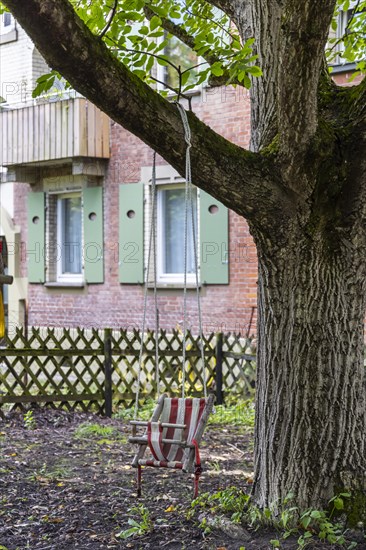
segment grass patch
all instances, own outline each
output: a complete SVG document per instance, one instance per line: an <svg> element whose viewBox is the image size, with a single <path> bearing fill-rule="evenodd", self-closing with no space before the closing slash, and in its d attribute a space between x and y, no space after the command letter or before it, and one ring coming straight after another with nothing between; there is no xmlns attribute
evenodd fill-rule
<svg viewBox="0 0 366 550"><path fill-rule="evenodd" d="M242 426L249 430L253 430L255 420L254 399L249 399L245 401L235 401L233 398L227 400L227 405L215 405L215 412L209 417L209 424L230 426ZM156 401L149 400L138 409L138 420L149 420L156 406ZM130 420L134 419L134 407L121 409L113 417L117 419Z"/></svg>
<svg viewBox="0 0 366 550"><path fill-rule="evenodd" d="M139 407L138 412L138 416L137 414L139 420L143 420L145 421L150 419L156 406L156 401L149 399L144 404ZM128 408L124 408L120 410L115 414L114 413L113 418L124 420L134 420L134 407L130 407Z"/></svg>
<svg viewBox="0 0 366 550"><path fill-rule="evenodd" d="M251 430L254 428L255 418L254 400L251 399L246 401L233 402L227 405L221 405L215 406L215 412L209 417L209 424L212 424L228 426L228 425L235 426L241 426Z"/></svg>
<svg viewBox="0 0 366 550"><path fill-rule="evenodd" d="M40 468L36 470L30 475L26 478L30 481L49 482L56 481L63 478L68 478L72 476L73 472L73 468L65 464L59 464L55 466L50 466L44 463Z"/></svg>
<svg viewBox="0 0 366 550"><path fill-rule="evenodd" d="M108 426L102 426L98 424L87 423L83 423L78 426L73 435L73 437L77 439L96 438L101 439L99 438L107 439L116 438L119 436L118 432L115 428Z"/></svg>

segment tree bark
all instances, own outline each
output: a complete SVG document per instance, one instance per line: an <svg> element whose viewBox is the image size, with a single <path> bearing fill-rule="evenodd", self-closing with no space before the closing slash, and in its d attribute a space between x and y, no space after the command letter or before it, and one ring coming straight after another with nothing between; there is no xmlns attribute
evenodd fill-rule
<svg viewBox="0 0 366 550"><path fill-rule="evenodd" d="M254 500L261 507L277 506L290 493L294 493L294 501L300 509L326 507L329 499L342 490L363 490L366 463L365 450L366 439L364 354L365 274L364 247L357 244L357 240L351 236L333 251L319 235L312 239L297 225L289 229L288 240L285 246L276 246L276 239L268 240L257 239L259 258L259 329L256 410Z"/></svg>

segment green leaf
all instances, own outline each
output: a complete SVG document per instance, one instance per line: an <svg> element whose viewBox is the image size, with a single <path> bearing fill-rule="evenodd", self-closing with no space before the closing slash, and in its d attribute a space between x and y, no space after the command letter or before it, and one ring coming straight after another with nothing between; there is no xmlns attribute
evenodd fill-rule
<svg viewBox="0 0 366 550"><path fill-rule="evenodd" d="M344 503L342 499L338 497L334 501L334 505L337 510L343 510L344 508Z"/></svg>
<svg viewBox="0 0 366 550"><path fill-rule="evenodd" d="M248 73L249 71L251 75L257 77L262 76L262 70L257 66L253 66L248 68Z"/></svg>
<svg viewBox="0 0 366 550"><path fill-rule="evenodd" d="M211 71L213 75L218 77L223 75L224 73L221 62L215 62L211 67Z"/></svg>
<svg viewBox="0 0 366 550"><path fill-rule="evenodd" d="M190 71L185 71L181 76L181 82L182 86L186 86L184 85L188 82L189 78L191 75Z"/></svg>
<svg viewBox="0 0 366 550"><path fill-rule="evenodd" d="M307 529L311 521L311 520L310 516L306 516L308 517L304 517L301 521L301 525L302 525L304 529Z"/></svg>
<svg viewBox="0 0 366 550"><path fill-rule="evenodd" d="M57 76L56 73L51 72L38 78L36 82L36 85L32 93L32 97L35 98L49 91L54 85Z"/></svg>
<svg viewBox="0 0 366 550"><path fill-rule="evenodd" d="M157 27L161 26L162 23L161 18L155 15L155 17L154 15L150 21L150 30L152 31L156 29Z"/></svg>
<svg viewBox="0 0 366 550"><path fill-rule="evenodd" d="M251 85L251 82L249 77L245 74L243 79L243 83L245 87L245 88L250 89Z"/></svg>

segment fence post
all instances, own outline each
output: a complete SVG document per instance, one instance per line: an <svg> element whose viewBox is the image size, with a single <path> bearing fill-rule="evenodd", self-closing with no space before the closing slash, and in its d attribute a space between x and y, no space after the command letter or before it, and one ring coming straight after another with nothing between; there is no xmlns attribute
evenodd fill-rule
<svg viewBox="0 0 366 550"><path fill-rule="evenodd" d="M216 336L216 352L215 350L216 360L215 378L216 384L216 402L218 405L222 405L224 401L223 390L223 373L222 369L223 365L223 333L217 333Z"/></svg>
<svg viewBox="0 0 366 550"><path fill-rule="evenodd" d="M104 334L104 353L105 357L104 362L105 383L104 387L105 399L105 416L111 418L112 414L112 362L111 339L111 329L105 329Z"/></svg>

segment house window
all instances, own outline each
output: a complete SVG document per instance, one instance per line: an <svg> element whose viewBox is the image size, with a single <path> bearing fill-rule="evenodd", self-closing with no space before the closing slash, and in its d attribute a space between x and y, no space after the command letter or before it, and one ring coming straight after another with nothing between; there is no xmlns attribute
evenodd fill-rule
<svg viewBox="0 0 366 550"><path fill-rule="evenodd" d="M154 277L154 268L151 260L149 272L146 278L146 270L148 262L150 242L152 195L152 167L148 166L141 169L141 184L121 184L119 188L119 282L126 284L140 284L147 280L151 285ZM192 223L189 209L188 213L187 266L187 284L194 285L196 281L194 251L194 242L198 243L197 248L200 284L229 284L228 247L228 212L227 208L205 192L194 188L194 224L195 242L193 238ZM168 165L156 165L157 200L157 236L156 240L157 282L163 288L182 286L184 279L184 249L185 185L180 174Z"/></svg>
<svg viewBox="0 0 366 550"><path fill-rule="evenodd" d="M172 36L165 47L163 53L175 67L179 67L182 72L187 69L195 67L199 63L198 58L196 53L174 36ZM179 90L179 73L172 65L162 66L157 64L157 76L159 87L164 89L165 88ZM196 71L193 69L190 74L189 79L185 85L194 84Z"/></svg>
<svg viewBox="0 0 366 550"><path fill-rule="evenodd" d="M338 22L336 32L332 31L330 36L336 43L334 54L336 54L331 61L333 65L342 65L348 62L342 57L345 48L344 42L342 40L347 34L351 34L357 29L349 28L350 23L354 22L357 28L359 23L358 18L362 15L362 11L356 11L358 7L358 2L354 0L350 2L350 8L344 11L340 11L338 17ZM363 36L366 36L358 27L357 32L362 32Z"/></svg>
<svg viewBox="0 0 366 550"><path fill-rule="evenodd" d="M11 26L12 22L12 18L10 13L6 12L3 15L3 25L4 27L8 27Z"/></svg>
<svg viewBox="0 0 366 550"><path fill-rule="evenodd" d="M60 258L57 264L57 281L66 280L70 281L81 280L82 276L82 207L80 194L71 194L66 196L61 195L57 197L57 241Z"/></svg>
<svg viewBox="0 0 366 550"><path fill-rule="evenodd" d="M11 31L15 28L15 24L14 20L12 16L9 12L4 12L0 17L0 34L5 34Z"/></svg>
<svg viewBox="0 0 366 550"><path fill-rule="evenodd" d="M70 283L79 283L83 282L83 272L82 249L83 238L82 221L82 201L80 192L64 193L66 194L49 193L47 197L47 229L46 233L47 249L46 259L47 275L47 282Z"/></svg>
<svg viewBox="0 0 366 550"><path fill-rule="evenodd" d="M165 281L182 281L184 277L184 258L185 254L184 249L185 235L185 190L184 186L168 186L164 185L158 187L157 195L158 199L157 203L158 207L157 211L158 229L157 255L158 261L158 280L162 282ZM187 226L187 281L191 282L195 282L195 269L194 246L191 212L189 207L188 213ZM194 238L196 242L198 233L197 228L197 192L194 188L193 200L194 216Z"/></svg>

